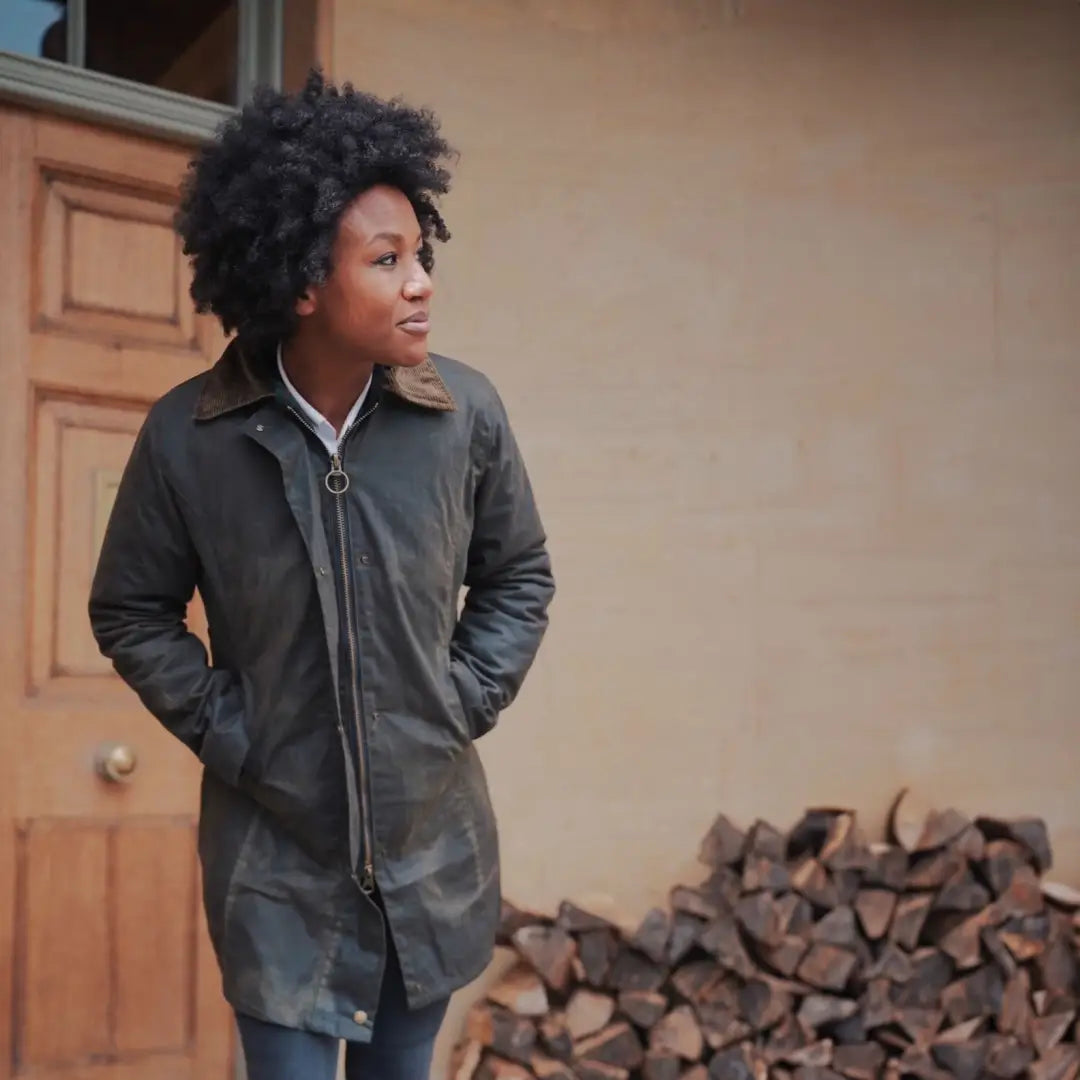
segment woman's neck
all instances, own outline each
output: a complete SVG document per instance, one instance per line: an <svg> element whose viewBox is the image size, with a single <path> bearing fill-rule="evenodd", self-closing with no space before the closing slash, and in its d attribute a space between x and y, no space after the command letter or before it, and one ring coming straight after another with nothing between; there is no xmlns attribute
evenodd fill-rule
<svg viewBox="0 0 1080 1080"><path fill-rule="evenodd" d="M289 380L304 399L328 420L339 434L352 407L366 388L374 370L374 364L323 346L317 346L295 339L282 346L282 363Z"/></svg>

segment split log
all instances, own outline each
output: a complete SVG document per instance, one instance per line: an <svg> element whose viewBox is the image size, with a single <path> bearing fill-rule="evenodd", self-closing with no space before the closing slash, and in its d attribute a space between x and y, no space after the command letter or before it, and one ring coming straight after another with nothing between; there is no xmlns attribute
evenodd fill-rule
<svg viewBox="0 0 1080 1080"><path fill-rule="evenodd" d="M775 893L788 889L791 884L790 873L783 863L761 855L755 854L747 857L741 886L745 892L765 891Z"/></svg>
<svg viewBox="0 0 1080 1080"><path fill-rule="evenodd" d="M948 808L942 811L932 810L927 814L914 849L918 852L930 851L950 845L973 824L968 818L954 809Z"/></svg>
<svg viewBox="0 0 1080 1080"><path fill-rule="evenodd" d="M832 1067L849 1080L877 1080L885 1063L885 1051L877 1042L864 1042L846 1045L837 1045L834 1049Z"/></svg>
<svg viewBox="0 0 1080 1080"><path fill-rule="evenodd" d="M800 937L788 935L776 947L760 949L760 954L762 961L776 972L786 977L794 975L800 963L809 949L809 942Z"/></svg>
<svg viewBox="0 0 1080 1080"><path fill-rule="evenodd" d="M543 979L550 988L561 994L568 988L572 961L577 954L577 944L571 935L558 927L534 925L520 928L512 936L513 945L519 953Z"/></svg>
<svg viewBox="0 0 1080 1080"><path fill-rule="evenodd" d="M560 1011L556 1011L551 1013L538 1024L538 1034L541 1045L555 1058L566 1061L570 1059L573 1049L573 1040L569 1032L566 1022L565 1014Z"/></svg>
<svg viewBox="0 0 1080 1080"><path fill-rule="evenodd" d="M825 868L818 860L812 857L807 857L793 869L790 875L791 886L817 908L830 909L838 903L839 899L836 887Z"/></svg>
<svg viewBox="0 0 1080 1080"><path fill-rule="evenodd" d="M1078 981L1078 971L1076 953L1074 947L1064 939L1059 938L1051 943L1037 959L1036 964L1041 985L1049 992L1062 998L1071 994L1076 988Z"/></svg>
<svg viewBox="0 0 1080 1080"><path fill-rule="evenodd" d="M709 1080L761 1080L762 1074L761 1065L752 1049L745 1045L721 1051L715 1055L709 1063L708 1072Z"/></svg>
<svg viewBox="0 0 1080 1080"><path fill-rule="evenodd" d="M904 889L909 863L908 853L901 847L886 843L876 843L869 846L870 859L863 876L864 885L884 888L896 892Z"/></svg>
<svg viewBox="0 0 1080 1080"><path fill-rule="evenodd" d="M688 1062L695 1062L701 1058L704 1048L704 1039L693 1009L688 1006L679 1006L671 1011L653 1027L649 1037L649 1049L651 1053L676 1057Z"/></svg>
<svg viewBox="0 0 1080 1080"><path fill-rule="evenodd" d="M735 1008L723 1002L704 1002L696 1007L699 1025L706 1043L712 1050L718 1051L723 1050L743 1041L753 1033L749 1024L739 1016Z"/></svg>
<svg viewBox="0 0 1080 1080"><path fill-rule="evenodd" d="M725 815L720 814L702 840L699 853L699 860L708 866L715 867L733 865L742 859L746 844L746 835L738 829L734 825Z"/></svg>
<svg viewBox="0 0 1080 1080"><path fill-rule="evenodd" d="M818 856L821 862L834 871L863 871L872 863L872 856L865 837L858 825L854 814L846 812L835 817L830 825L829 832Z"/></svg>
<svg viewBox="0 0 1080 1080"><path fill-rule="evenodd" d="M985 965L951 984L942 992L941 1001L952 1025L979 1015L994 1015L999 1011L1004 989L1004 981L996 965Z"/></svg>
<svg viewBox="0 0 1080 1080"><path fill-rule="evenodd" d="M630 941L631 945L639 950L655 963L660 965L664 962L671 930L670 918L667 912L659 908L653 908L646 914Z"/></svg>
<svg viewBox="0 0 1080 1080"><path fill-rule="evenodd" d="M650 1052L646 1053L641 1072L643 1080L678 1080L682 1071L682 1063L677 1056Z"/></svg>
<svg viewBox="0 0 1080 1080"><path fill-rule="evenodd" d="M997 1011L997 1027L1000 1032L1026 1038L1033 1018L1030 997L1030 978L1026 970L1021 969L1016 971L1005 985L1002 994L1000 1005Z"/></svg>
<svg viewBox="0 0 1080 1080"><path fill-rule="evenodd" d="M858 1003L852 999L826 994L813 993L803 998L798 1013L798 1020L805 1028L812 1030L844 1020L854 1015L859 1009Z"/></svg>
<svg viewBox="0 0 1080 1080"><path fill-rule="evenodd" d="M1047 947L1050 931L1050 920L1042 914L1008 919L998 930L998 937L1018 963L1023 963L1041 955Z"/></svg>
<svg viewBox="0 0 1080 1080"><path fill-rule="evenodd" d="M794 892L788 892L777 898L773 903L782 931L784 935L808 935L815 921L815 911L810 901Z"/></svg>
<svg viewBox="0 0 1080 1080"><path fill-rule="evenodd" d="M839 947L824 943L814 943L797 970L797 976L803 981L819 989L839 991L845 987L855 967L856 959L854 953Z"/></svg>
<svg viewBox="0 0 1080 1080"><path fill-rule="evenodd" d="M492 1050L496 1055L526 1064L534 1051L537 1037L536 1029L532 1022L492 1003L483 1001L475 1004L467 1014L465 1029L466 1037Z"/></svg>
<svg viewBox="0 0 1080 1080"><path fill-rule="evenodd" d="M759 818L752 825L747 835L746 855L748 860L753 856L764 858L776 863L784 863L787 853L787 842L785 836L771 824Z"/></svg>
<svg viewBox="0 0 1080 1080"><path fill-rule="evenodd" d="M735 916L738 922L754 940L767 947L775 947L783 941L784 930L781 924L781 910L777 902L769 895L762 893L753 893L742 898L735 907Z"/></svg>
<svg viewBox="0 0 1080 1080"><path fill-rule="evenodd" d="M1075 1080L1080 1070L1080 1049L1074 1044L1060 1044L1050 1050L1046 1056L1032 1063L1029 1067L1028 1075L1034 1080Z"/></svg>
<svg viewBox="0 0 1080 1080"><path fill-rule="evenodd" d="M619 939L614 931L607 929L598 929L581 933L577 938L578 944L578 956L585 980L596 988L605 986L613 962L619 951Z"/></svg>
<svg viewBox="0 0 1080 1080"><path fill-rule="evenodd" d="M1069 1028L1076 1016L1076 1010L1069 1011L1031 1019L1030 1028L1030 1039L1038 1057L1045 1057L1049 1051L1063 1040Z"/></svg>
<svg viewBox="0 0 1080 1080"><path fill-rule="evenodd" d="M584 909L569 901L563 901L560 905L555 921L555 925L568 932L577 934L593 930L616 930L617 928L609 919Z"/></svg>
<svg viewBox="0 0 1080 1080"><path fill-rule="evenodd" d="M979 1080L983 1076L989 1049L988 1040L978 1038L956 1043L937 1042L931 1049L931 1053L936 1063L948 1072L956 1080Z"/></svg>
<svg viewBox="0 0 1080 1080"><path fill-rule="evenodd" d="M786 1055L785 1060L790 1064L813 1068L819 1068L826 1067L832 1062L834 1045L831 1039L826 1038L806 1045Z"/></svg>
<svg viewBox="0 0 1080 1080"><path fill-rule="evenodd" d="M756 979L748 982L738 991L739 1012L756 1031L762 1032L771 1028L792 1012L793 1000L790 993L763 979Z"/></svg>
<svg viewBox="0 0 1080 1080"><path fill-rule="evenodd" d="M935 811L933 807L916 792L906 788L899 792L890 808L888 816L888 829L891 840L909 853L919 850L919 843L925 831L928 819Z"/></svg>
<svg viewBox="0 0 1080 1080"><path fill-rule="evenodd" d="M765 1058L770 1065L785 1061L788 1055L807 1046L814 1036L813 1032L808 1032L793 1015L789 1014L769 1032L764 1048Z"/></svg>
<svg viewBox="0 0 1080 1080"><path fill-rule="evenodd" d="M706 925L705 921L701 919L682 912L675 912L672 918L670 935L665 960L667 965L674 966L681 962L688 954L704 930Z"/></svg>
<svg viewBox="0 0 1080 1080"><path fill-rule="evenodd" d="M497 933L497 940L500 945L509 946L512 942L513 935L521 928L539 925L551 925L551 919L543 913L519 907L502 898L501 902L499 927Z"/></svg>
<svg viewBox="0 0 1080 1080"><path fill-rule="evenodd" d="M913 970L911 956L892 943L887 943L882 947L877 959L865 972L867 979L871 980L881 978L887 979L894 983L906 983L912 976Z"/></svg>
<svg viewBox="0 0 1080 1080"><path fill-rule="evenodd" d="M686 886L676 886L669 892L669 902L673 911L684 913L705 921L710 921L720 916L720 905L717 900L706 895L703 889Z"/></svg>
<svg viewBox="0 0 1080 1080"><path fill-rule="evenodd" d="M979 912L990 903L991 898L987 888L977 881L965 864L961 871L946 882L935 899L934 906L938 910L962 912Z"/></svg>
<svg viewBox="0 0 1080 1080"><path fill-rule="evenodd" d="M945 1015L943 1010L916 1006L897 1008L895 1014L896 1023L909 1038L917 1049L923 1050L928 1048L939 1031Z"/></svg>
<svg viewBox="0 0 1080 1080"><path fill-rule="evenodd" d="M695 1004L703 1000L713 993L718 985L724 981L725 973L719 965L712 961L699 961L683 965L675 971L671 978L671 983L676 992L686 1000Z"/></svg>
<svg viewBox="0 0 1080 1080"><path fill-rule="evenodd" d="M975 824L988 840L1003 839L1011 840L1021 846L1033 860L1035 867L1041 875L1053 866L1052 850L1046 825L1041 818L1027 817L1008 820L989 817L978 817Z"/></svg>
<svg viewBox="0 0 1080 1080"><path fill-rule="evenodd" d="M700 946L716 957L721 966L745 978L752 978L756 973L756 969L744 947L733 918L723 916L706 927L699 939Z"/></svg>
<svg viewBox="0 0 1080 1080"><path fill-rule="evenodd" d="M924 924L933 902L933 897L928 895L912 895L904 897L898 901L889 931L889 939L906 950L913 950L917 944Z"/></svg>
<svg viewBox="0 0 1080 1080"><path fill-rule="evenodd" d="M949 958L937 949L929 947L919 950L911 956L911 976L893 993L893 1000L899 1006L928 1008L937 1006L942 993L952 978L953 966Z"/></svg>
<svg viewBox="0 0 1080 1080"><path fill-rule="evenodd" d="M573 1071L578 1080L630 1080L631 1070L599 1061L589 1060L583 1060L575 1063Z"/></svg>
<svg viewBox="0 0 1080 1080"><path fill-rule="evenodd" d="M880 1028L892 1022L895 1011L891 998L891 983L886 979L874 979L868 983L861 999L861 1006L865 1025L869 1029Z"/></svg>
<svg viewBox="0 0 1080 1080"><path fill-rule="evenodd" d="M620 994L618 1001L618 1008L621 1014L639 1027L649 1030L664 1014L668 1008L668 998L664 994L657 992L630 991Z"/></svg>
<svg viewBox="0 0 1080 1080"><path fill-rule="evenodd" d="M811 931L811 940L817 942L822 942L854 950L859 940L859 934L853 909L846 906L837 906L814 925Z"/></svg>
<svg viewBox="0 0 1080 1080"><path fill-rule="evenodd" d="M667 973L665 968L655 963L632 947L624 945L619 951L608 972L607 985L612 989L620 992L627 991L657 991L664 983Z"/></svg>
<svg viewBox="0 0 1080 1080"><path fill-rule="evenodd" d="M909 869L905 886L911 890L939 889L966 869L966 862L960 854L950 848L916 859Z"/></svg>
<svg viewBox="0 0 1080 1080"><path fill-rule="evenodd" d="M1010 840L994 840L987 843L982 867L983 876L996 896L1001 896L1008 888L1014 876L1019 870L1028 866L1028 854L1021 845Z"/></svg>
<svg viewBox="0 0 1080 1080"><path fill-rule="evenodd" d="M992 926L987 926L980 932L980 939L987 952L998 965L1005 978L1011 978L1018 968L1017 964L1011 953L1002 941L997 929ZM976 966L974 964L962 966Z"/></svg>
<svg viewBox="0 0 1080 1080"><path fill-rule="evenodd" d="M866 937L875 942L884 936L890 924L897 902L897 895L890 890L878 888L861 889L855 899L855 910Z"/></svg>
<svg viewBox="0 0 1080 1080"><path fill-rule="evenodd" d="M566 1006L565 1015L566 1025L571 1037L575 1042L602 1029L610 1022L615 1010L615 1001L608 995L587 989L581 988L572 993Z"/></svg>
<svg viewBox="0 0 1080 1080"><path fill-rule="evenodd" d="M549 1011L549 999L543 980L529 967L523 964L518 964L505 974L487 993L488 999L506 1008L520 1016L529 1017L543 1016Z"/></svg>
<svg viewBox="0 0 1080 1080"><path fill-rule="evenodd" d="M700 886L701 893L724 909L729 909L735 904L742 894L742 876L737 870L730 866L723 866L715 869Z"/></svg>
<svg viewBox="0 0 1080 1080"><path fill-rule="evenodd" d="M983 859L986 845L986 840L983 834L972 824L960 833L951 843L952 847L972 863L978 863Z"/></svg>
<svg viewBox="0 0 1080 1080"><path fill-rule="evenodd" d="M935 1043L962 1043L971 1039L979 1033L985 1025L988 1018L984 1016L980 1016L954 1026L940 1033L935 1039Z"/></svg>
<svg viewBox="0 0 1080 1080"><path fill-rule="evenodd" d="M573 1056L576 1063L587 1062L605 1064L632 1071L642 1064L644 1057L644 1052L640 1039L630 1024L621 1021L610 1025L599 1032L575 1043Z"/></svg>
<svg viewBox="0 0 1080 1080"><path fill-rule="evenodd" d="M989 1037L990 1048L987 1059L987 1070L990 1076L1004 1080L1011 1080L1022 1075L1034 1059L1034 1052L1029 1046L1023 1045L1013 1036L993 1035Z"/></svg>

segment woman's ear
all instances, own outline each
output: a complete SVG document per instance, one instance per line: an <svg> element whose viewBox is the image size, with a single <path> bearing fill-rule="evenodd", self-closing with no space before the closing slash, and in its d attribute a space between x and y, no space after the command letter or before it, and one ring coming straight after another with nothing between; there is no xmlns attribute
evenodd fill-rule
<svg viewBox="0 0 1080 1080"><path fill-rule="evenodd" d="M295 311L298 316L307 316L312 314L316 310L317 304L314 288L309 287L297 300L295 306Z"/></svg>

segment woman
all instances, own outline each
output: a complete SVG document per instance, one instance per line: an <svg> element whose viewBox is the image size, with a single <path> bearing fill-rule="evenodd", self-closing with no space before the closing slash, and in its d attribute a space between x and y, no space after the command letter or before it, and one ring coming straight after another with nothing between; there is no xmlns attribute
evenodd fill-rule
<svg viewBox="0 0 1080 1080"><path fill-rule="evenodd" d="M150 411L123 476L92 588L89 613L100 648L154 716L198 755L204 766L199 838L207 916L227 999L235 1009L251 1080L332 1080L341 1038L348 1040L347 1077L425 1079L449 994L483 971L492 954L500 906L497 831L475 744L516 696L542 641L554 588L545 536L504 407L488 379L461 363L428 354L433 242L450 236L434 201L448 190L447 147L431 114L325 83L315 72L296 97L263 90L194 161L176 220L194 271L191 296L235 337L213 369L168 392ZM196 586L207 610L213 662L183 621Z"/></svg>

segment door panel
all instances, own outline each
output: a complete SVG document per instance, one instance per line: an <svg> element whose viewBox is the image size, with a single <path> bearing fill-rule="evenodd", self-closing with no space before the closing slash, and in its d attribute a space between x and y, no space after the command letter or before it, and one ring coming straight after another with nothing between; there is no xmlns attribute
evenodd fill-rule
<svg viewBox="0 0 1080 1080"><path fill-rule="evenodd" d="M2 640L0 680L0 1077L32 1076L41 1080L224 1080L232 1070L232 1026L204 925L195 841L199 767L194 757L151 718L98 653L87 618L87 594L115 488L147 408L161 393L211 364L225 343L215 324L192 310L186 261L170 225L189 149L0 106L0 460ZM105 779L99 764L109 747L120 747L117 780ZM196 599L188 621L205 638L204 620Z"/></svg>

